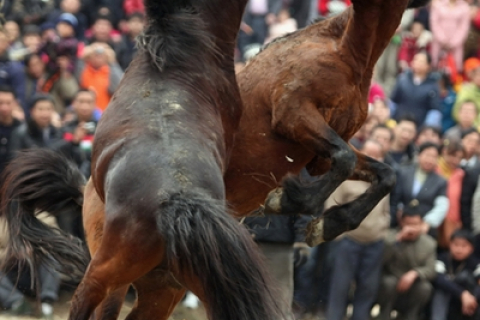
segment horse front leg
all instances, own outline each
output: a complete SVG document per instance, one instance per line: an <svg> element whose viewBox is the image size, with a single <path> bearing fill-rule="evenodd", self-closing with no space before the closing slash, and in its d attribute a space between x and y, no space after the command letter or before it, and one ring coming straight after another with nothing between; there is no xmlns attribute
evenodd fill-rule
<svg viewBox="0 0 480 320"><path fill-rule="evenodd" d="M390 193L396 183L396 178L394 170L386 164L375 160L355 150L357 161L353 175L349 179L369 182L371 184L367 191L354 200L345 204L334 206L330 208L320 217L310 222L307 228L307 234L306 241L311 246L315 246L325 241L331 241L344 232L351 230L356 229L360 224L381 200ZM315 167L311 172L315 173ZM322 166L321 161L318 166Z"/></svg>
<svg viewBox="0 0 480 320"><path fill-rule="evenodd" d="M339 185L353 174L357 160L355 153L345 141L329 126L313 104L305 104L298 108L291 108L295 114L289 113L274 114L274 131L303 145L307 150L312 151L327 165L327 172L312 182L305 181L299 176L288 176L282 180L282 187L276 189L269 193L265 202L265 214L314 214L319 211L325 201Z"/></svg>

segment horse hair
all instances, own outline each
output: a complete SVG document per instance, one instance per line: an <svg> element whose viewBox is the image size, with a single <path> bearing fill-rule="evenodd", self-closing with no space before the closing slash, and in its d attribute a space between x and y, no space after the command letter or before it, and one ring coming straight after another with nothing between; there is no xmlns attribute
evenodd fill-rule
<svg viewBox="0 0 480 320"><path fill-rule="evenodd" d="M212 58L216 58L219 54L212 36L207 30L206 21L188 0L163 1L145 0L145 4L148 20L144 33L138 37L137 43L137 47L148 54L151 58L153 64L161 71L168 67L183 68L189 70L196 70L201 63L197 57L208 52L214 53Z"/></svg>
<svg viewBox="0 0 480 320"><path fill-rule="evenodd" d="M207 305L213 307L209 311L211 319L245 320L250 319L283 319L281 301L277 301L273 295L272 284L257 248L247 230L226 212L224 202L207 198L203 195L178 193L170 196L169 200L161 203L157 220L157 227L165 238L167 258L171 268L187 273L193 272L196 277L201 280L203 288L209 288L205 292ZM262 268L252 267L262 265Z"/></svg>
<svg viewBox="0 0 480 320"><path fill-rule="evenodd" d="M1 192L1 201L0 216L5 217L10 235L6 250L6 258L2 265L3 270L16 264L21 269L25 264L29 266L32 282L36 279L37 269L41 260L55 268L57 266L52 258L60 265L62 270L57 270L74 279L83 274L89 259L86 248L80 240L58 229L47 226L36 217L37 212L47 212L53 215L58 215L70 210L81 214L81 204L83 200L82 189L85 183L85 179L74 163L68 160L63 156L51 150L36 148L30 150L22 151L8 164L2 175L4 183Z"/></svg>

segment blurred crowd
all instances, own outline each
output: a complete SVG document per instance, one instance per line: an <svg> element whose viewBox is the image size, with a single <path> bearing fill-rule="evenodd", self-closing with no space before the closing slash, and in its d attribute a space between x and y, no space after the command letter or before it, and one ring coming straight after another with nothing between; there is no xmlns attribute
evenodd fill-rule
<svg viewBox="0 0 480 320"><path fill-rule="evenodd" d="M480 187L477 188L480 177L480 4L475 0L433 0L428 7L404 12L402 21L376 66L369 96L369 114L365 124L350 141L353 146L373 158L391 165L397 173L397 183L393 192L380 202L358 229L311 250L303 243L304 228L311 217L275 217L249 218L244 221L268 260L271 270L285 291L285 300L294 301L296 317L308 314L332 320L344 319L346 315L356 320L368 319L373 316L382 319L480 319ZM142 31L146 19L142 0L6 0L2 12L6 19L5 27L0 32L0 172L19 150L38 147L58 150L75 161L86 177L90 176L90 153L97 123L136 52L135 39ZM351 5L351 0L249 0L239 34L236 61L239 71L267 42L341 12ZM57 273L45 265L40 268L40 290L30 290L29 279L16 283L17 272L0 277L0 304L8 313L25 314L33 312L27 298L39 293L41 301L40 315L51 319L61 280ZM368 189L367 182L345 181L325 203L325 208L353 200ZM54 219L46 216L45 221L83 239L81 217L65 214ZM0 260L6 235L0 224ZM195 298L190 295L186 301L189 306L196 306Z"/></svg>

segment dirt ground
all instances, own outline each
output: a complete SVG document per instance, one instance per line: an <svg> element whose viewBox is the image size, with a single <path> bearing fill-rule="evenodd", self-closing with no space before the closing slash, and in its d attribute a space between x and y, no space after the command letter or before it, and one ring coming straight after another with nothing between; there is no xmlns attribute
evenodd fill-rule
<svg viewBox="0 0 480 320"><path fill-rule="evenodd" d="M186 308L179 304L173 314L170 320L207 320L204 310L201 306L197 309L193 310ZM68 318L68 314L72 292L62 291L60 295L60 299L54 306L55 320L65 320ZM133 303L132 299L127 299L122 309L119 319L125 319L131 309ZM36 320L39 318L27 317L16 317L7 315L4 313L0 312L0 320Z"/></svg>

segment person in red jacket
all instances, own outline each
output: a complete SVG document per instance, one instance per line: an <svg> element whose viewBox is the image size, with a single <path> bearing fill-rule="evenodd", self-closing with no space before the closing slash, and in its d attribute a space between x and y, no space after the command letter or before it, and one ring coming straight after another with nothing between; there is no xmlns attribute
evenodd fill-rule
<svg viewBox="0 0 480 320"><path fill-rule="evenodd" d="M416 19L412 24L410 28L409 32L404 35L402 41L399 51L398 58L401 71L405 71L411 67L411 62L413 61L413 57L418 53L422 51L430 52L430 48L432 39L432 35L430 31L426 30L422 23Z"/></svg>
<svg viewBox="0 0 480 320"><path fill-rule="evenodd" d="M141 13L145 13L145 9L144 7L143 0L124 0L123 6L126 16L129 16L133 14L134 13L140 12Z"/></svg>

